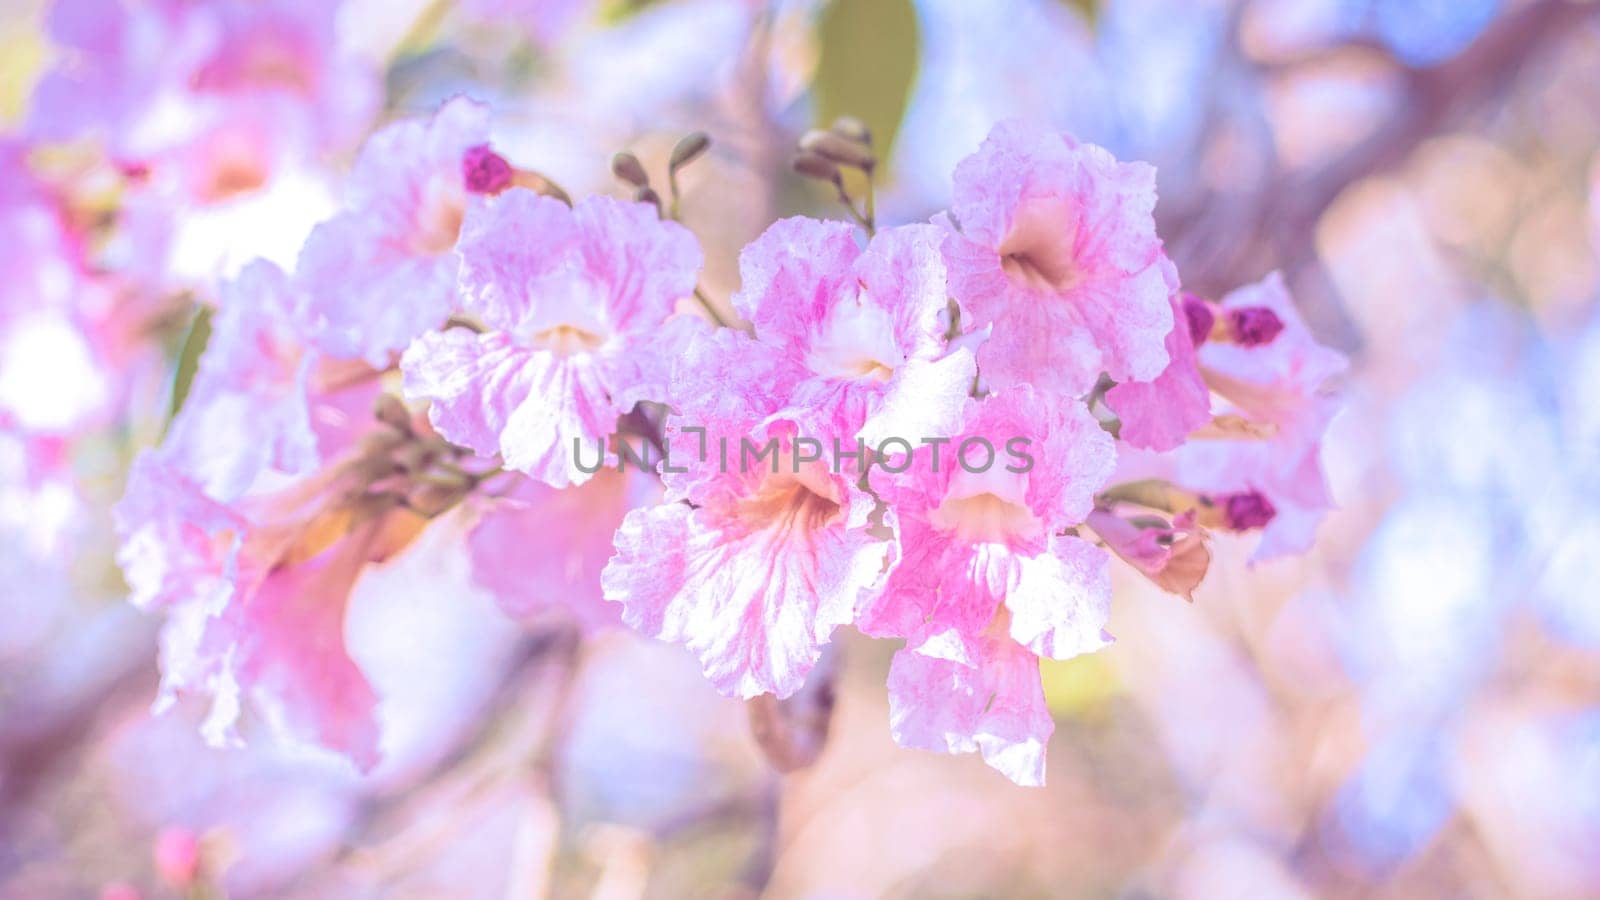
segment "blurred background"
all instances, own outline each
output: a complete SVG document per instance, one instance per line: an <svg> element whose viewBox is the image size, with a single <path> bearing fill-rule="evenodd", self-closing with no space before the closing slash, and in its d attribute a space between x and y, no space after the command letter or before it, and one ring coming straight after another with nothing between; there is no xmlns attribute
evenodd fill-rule
<svg viewBox="0 0 1600 900"><path fill-rule="evenodd" d="M118 274L97 315L204 292L252 255L292 262L301 235L326 212L363 133L465 91L493 103L500 152L581 192L620 191L607 170L611 153L630 148L659 174L676 139L697 128L713 136L712 154L684 173L684 218L706 245L708 290L723 299L736 287L737 250L780 214L837 215L825 194L787 169L796 136L843 113L864 118L884 152L879 221L922 221L947 202L950 170L1000 118L1028 116L1160 167L1159 227L1188 289L1214 296L1281 268L1318 336L1354 360L1324 454L1338 504L1306 558L1248 567L1248 542L1219 536L1210 575L1189 605L1130 575L1119 582L1109 650L1044 669L1055 729L1046 789L1019 789L978 761L898 749L890 741L884 683L891 646L840 634L833 722L819 763L790 776L773 775L750 737L743 704L716 696L685 652L618 633L578 647L558 628L510 622L471 581L459 534L444 528L358 584L347 625L353 652L383 697L385 764L365 778L337 759L249 732L245 749L208 749L196 734L203 710L182 705L154 718L157 623L127 606L112 561L108 513L132 448L151 442L165 392L184 358L181 327L117 349L116 414L47 473L0 427L0 897L261 897L1579 897L1600 895L1600 512L1600 213L1600 4L1549 0L462 0L343 0L330 49L374 99L335 114L337 127L274 158L271 178L164 196L153 223L131 199L97 264ZM0 142L34 140L174 55L160 34L111 61L105 78L58 79L103 64L93 27L66 28L42 1L0 0ZM72 358L23 289L27 224L17 219L0 239L0 407L25 426L106 394L104 383L32 378L33 357ZM66 176L92 209L100 173L74 134L28 165ZM233 105L227 119L271 131L283 123L268 106ZM134 144L186 133L181 106L163 133L117 132Z"/></svg>

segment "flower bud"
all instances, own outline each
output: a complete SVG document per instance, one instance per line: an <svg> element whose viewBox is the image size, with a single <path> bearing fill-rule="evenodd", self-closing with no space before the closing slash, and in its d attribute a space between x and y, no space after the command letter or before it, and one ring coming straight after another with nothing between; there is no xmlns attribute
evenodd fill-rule
<svg viewBox="0 0 1600 900"><path fill-rule="evenodd" d="M186 886L193 883L199 872L201 860L199 840L192 830L180 827L169 827L160 832L154 845L154 857L156 868L164 880L175 886Z"/></svg>
<svg viewBox="0 0 1600 900"><path fill-rule="evenodd" d="M802 136L799 143L801 149L815 154L836 163L869 171L876 165L876 158L869 148L832 132L813 129Z"/></svg>
<svg viewBox="0 0 1600 900"><path fill-rule="evenodd" d="M649 183L648 175L638 158L629 151L621 151L614 155L611 164L612 173L619 179L638 188L648 187Z"/></svg>
<svg viewBox="0 0 1600 900"><path fill-rule="evenodd" d="M1259 491L1248 491L1229 495L1224 500L1224 520L1227 528L1234 531L1245 531L1266 526L1276 517L1276 510L1272 503Z"/></svg>
<svg viewBox="0 0 1600 900"><path fill-rule="evenodd" d="M838 135L856 143L868 146L873 142L870 131L861 119L851 116L843 116L836 119L831 127L831 131Z"/></svg>
<svg viewBox="0 0 1600 900"><path fill-rule="evenodd" d="M428 482L414 486L406 495L406 502L409 507L420 515L430 518L439 515L453 507L471 491L468 485L452 485Z"/></svg>
<svg viewBox="0 0 1600 900"><path fill-rule="evenodd" d="M703 132L694 132L680 140L673 149L669 163L669 168L674 171L688 164L704 153L709 147L711 142L709 137Z"/></svg>
<svg viewBox="0 0 1600 900"><path fill-rule="evenodd" d="M1253 347L1269 343L1275 339L1284 329L1284 323L1273 310L1264 306L1254 306L1234 309L1229 311L1228 318L1229 331L1233 340L1242 347Z"/></svg>
<svg viewBox="0 0 1600 900"><path fill-rule="evenodd" d="M794 171L803 176L818 180L830 182L837 186L842 184L841 174L837 166L832 162L818 155L808 152L802 152L795 157L792 162L792 167Z"/></svg>
<svg viewBox="0 0 1600 900"><path fill-rule="evenodd" d="M392 394L384 393L379 395L375 403L374 413L376 420L402 434L411 434L411 415L401 400Z"/></svg>
<svg viewBox="0 0 1600 900"><path fill-rule="evenodd" d="M462 173L467 190L473 193L492 195L501 192L512 184L514 176L513 169L505 159L490 149L486 143L466 149L462 159Z"/></svg>

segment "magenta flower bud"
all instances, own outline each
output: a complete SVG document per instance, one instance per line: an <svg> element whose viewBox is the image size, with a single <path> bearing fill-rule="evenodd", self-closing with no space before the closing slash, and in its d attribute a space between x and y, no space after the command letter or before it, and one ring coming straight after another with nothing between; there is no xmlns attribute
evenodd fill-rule
<svg viewBox="0 0 1600 900"><path fill-rule="evenodd" d="M201 863L199 838L192 830L180 827L169 827L162 830L158 836L154 848L154 858L157 870L168 883L179 886L190 885L198 875Z"/></svg>
<svg viewBox="0 0 1600 900"><path fill-rule="evenodd" d="M513 169L505 159L491 150L486 143L468 148L462 157L462 172L467 189L473 193L484 194L497 194L511 184L513 177Z"/></svg>
<svg viewBox="0 0 1600 900"><path fill-rule="evenodd" d="M1185 292L1181 298L1182 309L1193 343L1197 347L1201 345L1208 339L1215 321L1215 315L1207 301L1197 295Z"/></svg>
<svg viewBox="0 0 1600 900"><path fill-rule="evenodd" d="M1235 342L1242 346L1251 347L1270 343L1284 330L1284 323L1274 311L1264 306L1253 306L1234 309L1229 312L1228 320L1230 332Z"/></svg>
<svg viewBox="0 0 1600 900"><path fill-rule="evenodd" d="M1260 492L1254 490L1226 496L1224 503L1225 524L1227 528L1234 531L1244 531L1265 527L1276 515L1276 510L1272 503Z"/></svg>

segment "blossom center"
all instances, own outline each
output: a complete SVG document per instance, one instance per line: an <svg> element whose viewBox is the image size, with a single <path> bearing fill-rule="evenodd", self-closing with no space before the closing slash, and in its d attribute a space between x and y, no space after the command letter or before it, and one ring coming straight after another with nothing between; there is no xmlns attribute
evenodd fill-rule
<svg viewBox="0 0 1600 900"><path fill-rule="evenodd" d="M929 514L929 522L937 528L946 531L954 531L960 540L975 543L1005 543L1012 539L1029 537L1039 533L1042 523L1024 504L1006 499L989 490L968 496L948 496Z"/></svg>
<svg viewBox="0 0 1600 900"><path fill-rule="evenodd" d="M787 529L797 527L808 532L823 527L840 512L840 502L825 493L831 493L824 484L813 485L809 479L780 472L767 478L754 493L739 502L738 517L754 530L773 528Z"/></svg>
<svg viewBox="0 0 1600 900"><path fill-rule="evenodd" d="M271 165L253 135L229 129L212 134L210 138L210 147L206 155L195 168L196 175L194 195L207 204L224 202L258 190L266 184L271 173Z"/></svg>
<svg viewBox="0 0 1600 900"><path fill-rule="evenodd" d="M893 321L886 310L871 301L863 288L855 298L836 304L827 315L812 343L807 359L808 367L818 375L829 378L886 382L892 379L897 363L904 359L894 341L895 330Z"/></svg>
<svg viewBox="0 0 1600 900"><path fill-rule="evenodd" d="M1070 205L1063 200L1038 200L1024 205L1017 213L1010 231L998 247L1002 269L1013 282L1037 289L1058 292L1068 290L1081 280L1082 273L1075 255L1076 217Z"/></svg>
<svg viewBox="0 0 1600 900"><path fill-rule="evenodd" d="M537 348L548 350L561 356L592 352L604 343L604 337L594 332L575 325L563 324L535 332L529 341Z"/></svg>
<svg viewBox="0 0 1600 900"><path fill-rule="evenodd" d="M1260 346L1271 342L1283 331L1285 326L1280 317L1270 308L1263 306L1253 306L1234 309L1228 312L1228 322L1231 335L1236 343L1246 347Z"/></svg>

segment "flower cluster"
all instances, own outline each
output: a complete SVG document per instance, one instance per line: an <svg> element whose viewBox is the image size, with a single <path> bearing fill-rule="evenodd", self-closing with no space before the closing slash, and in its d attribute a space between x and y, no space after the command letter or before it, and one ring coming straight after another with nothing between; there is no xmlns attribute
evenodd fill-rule
<svg viewBox="0 0 1600 900"><path fill-rule="evenodd" d="M800 171L834 183L860 225L802 217L779 220L742 250L731 316L698 288L702 250L629 156L615 170L637 187L632 200L571 196L490 146L488 108L456 98L427 119L396 122L371 135L347 179L340 208L310 232L291 272L264 260L247 265L218 292L213 332L187 397L160 446L142 454L117 513L122 565L138 605L164 614L163 691L212 697L208 735L226 740L243 710L369 766L379 757L374 693L343 645L343 615L350 589L365 567L395 555L440 515L467 516L475 576L519 619L566 614L591 629L624 626L687 647L723 694L785 698L800 689L841 625L900 642L888 678L892 733L903 746L973 752L1020 784L1041 784L1051 724L1038 666L1106 646L1113 555L1174 593L1189 595L1206 571L1212 531L1260 532L1259 558L1304 550L1329 500L1318 462L1319 439L1337 404L1325 390L1344 360L1314 341L1277 276L1214 301L1186 293L1155 229L1155 170L1022 122L1004 122L954 173L954 205L931 222L880 227L849 200L839 168L873 171L871 138L852 121L806 137ZM674 153L673 172L706 150L698 135Z"/></svg>

